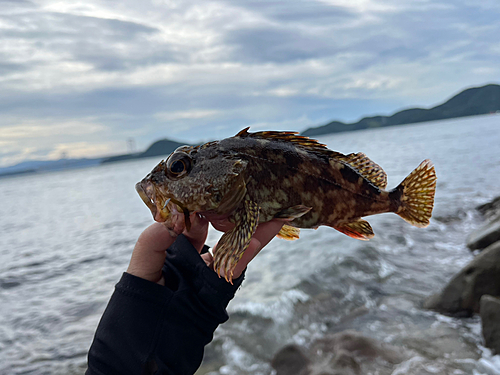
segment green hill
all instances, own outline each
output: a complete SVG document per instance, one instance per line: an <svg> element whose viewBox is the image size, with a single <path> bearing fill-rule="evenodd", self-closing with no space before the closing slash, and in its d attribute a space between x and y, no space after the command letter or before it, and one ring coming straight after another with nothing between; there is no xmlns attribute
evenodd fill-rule
<svg viewBox="0 0 500 375"><path fill-rule="evenodd" d="M380 116L366 117L355 123L345 123L337 121L333 121L325 125L306 129L302 134L306 136L316 136L324 134L351 131L371 128L391 126L446 119L494 113L500 110L500 85L494 84L489 84L481 87L470 88L461 92L442 104L429 109L417 108L408 109L397 112L390 116Z"/></svg>
<svg viewBox="0 0 500 375"><path fill-rule="evenodd" d="M185 143L181 143L166 139L162 139L153 143L146 151L140 153L126 154L114 156L103 159L102 163L106 163L122 161L149 157L158 156L165 156L171 153L180 146L185 145Z"/></svg>

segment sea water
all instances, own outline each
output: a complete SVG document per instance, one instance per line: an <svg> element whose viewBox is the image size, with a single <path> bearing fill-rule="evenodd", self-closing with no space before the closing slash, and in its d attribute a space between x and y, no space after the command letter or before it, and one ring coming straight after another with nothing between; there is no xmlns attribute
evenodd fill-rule
<svg viewBox="0 0 500 375"><path fill-rule="evenodd" d="M388 173L388 187L393 188L426 157L434 162L438 179L435 209L430 226L424 229L412 227L393 213L368 218L377 236L369 242L356 241L324 226L315 230L302 230L300 241L273 240L249 266L243 286L229 306L230 320L217 330L213 342L208 346L200 374L271 374L270 359L284 345L294 343L307 347L315 338L349 329L405 350L406 360L391 366L376 361L362 364L363 374L500 374L500 360L482 346L479 318L461 319L450 318L422 309L422 300L440 289L456 272L474 257L465 246L466 235L481 224L475 207L500 195L500 115L474 117L338 134L318 137L332 149L343 153L364 152ZM127 266L135 241L142 230L152 222L150 213L134 190L134 185L156 165L160 157L83 169L0 179L0 374L81 374L86 367L86 355L98 322L116 283ZM208 240L210 245L214 245L221 234L211 229Z"/></svg>

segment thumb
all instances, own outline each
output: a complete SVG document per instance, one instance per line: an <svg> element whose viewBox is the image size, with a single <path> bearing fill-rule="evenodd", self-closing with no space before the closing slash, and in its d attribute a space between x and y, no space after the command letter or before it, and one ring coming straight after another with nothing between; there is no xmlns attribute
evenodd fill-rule
<svg viewBox="0 0 500 375"><path fill-rule="evenodd" d="M164 225L159 223L154 223L142 232L134 248L129 266L127 270L128 273L153 282L158 283L162 278L162 269L166 255L166 249L172 245L175 240Z"/></svg>

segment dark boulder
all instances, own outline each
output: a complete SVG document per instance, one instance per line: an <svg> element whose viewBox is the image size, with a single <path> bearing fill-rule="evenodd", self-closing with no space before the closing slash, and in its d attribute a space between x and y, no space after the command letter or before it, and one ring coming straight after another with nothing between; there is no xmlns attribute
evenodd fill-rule
<svg viewBox="0 0 500 375"><path fill-rule="evenodd" d="M478 313L480 309L480 300L482 296L486 294L496 296L500 296L500 242L496 242L485 249L457 274L451 280L441 292L428 298L424 303L424 307L428 309L437 311L444 314L459 316L470 316L474 313Z"/></svg>
<svg viewBox="0 0 500 375"><path fill-rule="evenodd" d="M474 250L479 249L483 249L495 242L500 241L500 215L498 215L470 234L467 239L467 245L469 249Z"/></svg>
<svg viewBox="0 0 500 375"><path fill-rule="evenodd" d="M307 354L297 345L288 345L281 349L274 357L271 364L278 375L362 375L362 363L381 359L392 364L399 363L406 359L402 351L389 345L381 343L373 338L366 337L355 331L344 331L339 333L328 335L312 343Z"/></svg>
<svg viewBox="0 0 500 375"><path fill-rule="evenodd" d="M278 351L272 360L271 365L276 371L276 375L309 375L309 369L308 369L310 362L309 358L307 357L299 346L292 344L284 347Z"/></svg>
<svg viewBox="0 0 500 375"><path fill-rule="evenodd" d="M494 218L496 216L500 214L500 196L487 203L481 205L477 207L477 209L485 219L490 220Z"/></svg>
<svg viewBox="0 0 500 375"><path fill-rule="evenodd" d="M480 301L480 314L482 322L482 331L485 342L485 346L491 349L494 354L500 354L500 299L489 295L483 295Z"/></svg>

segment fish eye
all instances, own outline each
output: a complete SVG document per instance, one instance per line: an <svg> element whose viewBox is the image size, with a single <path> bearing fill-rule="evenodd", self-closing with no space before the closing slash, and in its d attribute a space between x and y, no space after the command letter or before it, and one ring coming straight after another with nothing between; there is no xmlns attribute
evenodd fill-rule
<svg viewBox="0 0 500 375"><path fill-rule="evenodd" d="M185 163L181 160L176 160L178 161L173 162L170 167L170 171L175 174L179 174L183 172L186 168L186 167Z"/></svg>
<svg viewBox="0 0 500 375"><path fill-rule="evenodd" d="M190 171L191 167L191 160L189 156L183 152L174 152L167 161L167 170L171 177L176 178L180 177L184 175Z"/></svg>

